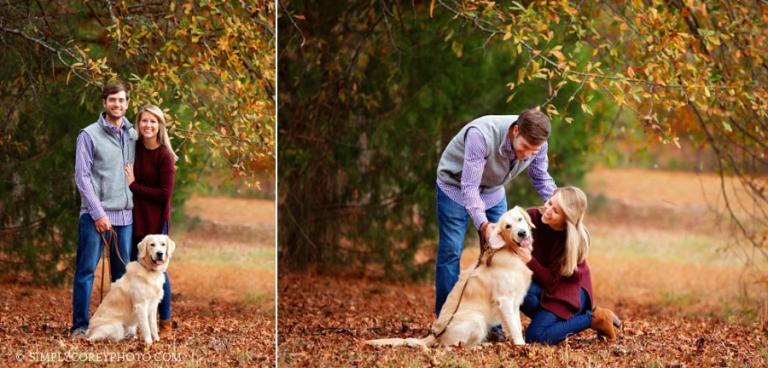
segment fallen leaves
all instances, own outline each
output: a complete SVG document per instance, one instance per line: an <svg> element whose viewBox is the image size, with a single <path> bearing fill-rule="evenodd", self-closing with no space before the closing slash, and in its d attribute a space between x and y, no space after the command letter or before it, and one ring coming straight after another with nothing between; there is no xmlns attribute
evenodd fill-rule
<svg viewBox="0 0 768 368"><path fill-rule="evenodd" d="M274 345L274 317L272 309L259 305L240 303L213 302L202 304L174 292L173 317L178 325L171 339L164 339L150 346L146 346L134 338L118 342L89 342L83 339L70 340L68 331L71 321L71 288L40 288L14 284L3 284L0 288L0 336L0 367L23 366L44 364L67 365L74 363L91 363L102 364L106 362L143 366L168 366L182 364L186 366L254 366L273 367L275 358ZM91 311L97 306L92 304Z"/></svg>
<svg viewBox="0 0 768 368"><path fill-rule="evenodd" d="M433 318L434 291L430 284L391 284L361 279L339 278L287 272L279 278L278 347L278 363L280 367L393 366L397 367L442 366L476 367L541 366L664 366L673 367L722 366L764 366L768 364L768 338L756 323L746 325L707 317L682 317L662 308L649 308L643 305L621 305L616 311L624 322L621 334L615 343L599 341L592 330L583 331L556 346L530 345L518 347L510 343L487 344L471 349L459 347L424 351L410 348L375 348L362 344L367 339L390 337L424 337ZM530 321L524 318L524 327Z"/></svg>

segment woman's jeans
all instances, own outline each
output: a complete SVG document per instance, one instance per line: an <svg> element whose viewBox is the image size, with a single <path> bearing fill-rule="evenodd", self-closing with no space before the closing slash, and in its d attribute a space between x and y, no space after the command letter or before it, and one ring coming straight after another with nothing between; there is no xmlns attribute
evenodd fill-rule
<svg viewBox="0 0 768 368"><path fill-rule="evenodd" d="M567 336L583 331L591 326L592 316L590 303L586 292L582 287L581 292L581 307L578 313L567 320L561 319L553 313L540 306L542 287L533 281L530 286L521 308L522 312L532 319L532 320L525 333L525 339L526 343L557 344L564 340Z"/></svg>
<svg viewBox="0 0 768 368"><path fill-rule="evenodd" d="M165 280L163 287L163 297L158 307L160 320L167 321L171 319L171 286L169 278L166 271L164 272ZM137 245L143 238L135 237L133 240L131 252L131 261L136 261L138 257L138 252ZM168 230L167 223L163 229L163 234L167 234Z"/></svg>
<svg viewBox="0 0 768 368"><path fill-rule="evenodd" d="M438 224L439 230L438 251L436 265L435 285L436 289L435 314L438 315L448 295L459 278L460 270L460 258L464 243L469 215L465 208L451 199L436 186ZM506 197L500 203L486 211L487 220L495 224L507 209Z"/></svg>

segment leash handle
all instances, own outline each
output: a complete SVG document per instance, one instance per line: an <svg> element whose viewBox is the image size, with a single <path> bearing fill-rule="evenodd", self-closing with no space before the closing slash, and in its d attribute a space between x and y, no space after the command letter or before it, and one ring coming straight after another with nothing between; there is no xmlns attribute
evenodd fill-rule
<svg viewBox="0 0 768 368"><path fill-rule="evenodd" d="M106 273L106 265L110 259L110 243L105 236L106 233L109 233L109 237L113 242L116 254L123 265L127 265L125 261L122 257L119 250L119 238L115 230L111 227L106 231L99 233L102 240L103 251L102 252L102 258L103 256L102 265L101 281L100 290L100 299L99 304L101 304L103 300L104 292L104 277ZM110 272L110 276L112 276L111 271Z"/></svg>
<svg viewBox="0 0 768 368"><path fill-rule="evenodd" d="M106 231L99 234L105 247L108 252L110 247L110 242L105 238L105 233L109 233L110 240L112 240L114 245L115 253L117 254L118 258L125 267L126 263L122 257L119 250L119 238L116 231L111 227ZM108 259L108 253L107 256Z"/></svg>

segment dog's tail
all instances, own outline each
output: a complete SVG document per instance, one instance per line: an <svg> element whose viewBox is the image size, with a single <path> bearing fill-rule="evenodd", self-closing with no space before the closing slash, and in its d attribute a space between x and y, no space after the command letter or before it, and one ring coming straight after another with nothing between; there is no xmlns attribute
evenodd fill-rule
<svg viewBox="0 0 768 368"><path fill-rule="evenodd" d="M397 346L420 347L424 349L428 348L433 346L437 340L434 335L431 334L426 337L421 339L413 338L396 338L378 339L365 341L367 345L378 346L393 346L393 347Z"/></svg>

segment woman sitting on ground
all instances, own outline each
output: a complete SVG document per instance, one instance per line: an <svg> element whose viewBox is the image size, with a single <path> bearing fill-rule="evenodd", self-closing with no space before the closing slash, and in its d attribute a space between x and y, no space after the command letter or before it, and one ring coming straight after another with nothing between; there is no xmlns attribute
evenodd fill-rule
<svg viewBox="0 0 768 368"><path fill-rule="evenodd" d="M534 239L532 257L526 255L527 265L533 272L533 281L520 309L532 320L525 333L525 339L527 343L557 344L570 335L591 328L609 340L614 340L621 323L614 313L607 309L594 306L592 295L592 285L589 267L586 260L590 241L590 237L583 220L587 207L587 198L583 191L575 187L563 187L557 189L551 198L540 208L534 208L527 210L535 226L533 233Z"/></svg>

